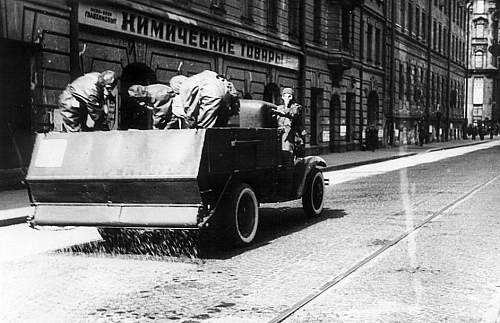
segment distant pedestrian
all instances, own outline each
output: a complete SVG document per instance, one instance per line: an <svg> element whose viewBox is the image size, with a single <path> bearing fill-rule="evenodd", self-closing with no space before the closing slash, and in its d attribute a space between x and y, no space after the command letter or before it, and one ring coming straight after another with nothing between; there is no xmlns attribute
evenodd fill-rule
<svg viewBox="0 0 500 323"><path fill-rule="evenodd" d="M377 127L373 124L371 124L367 127L366 132L366 137L367 149L372 151L373 152L377 149L378 143L378 131Z"/></svg>
<svg viewBox="0 0 500 323"><path fill-rule="evenodd" d="M480 139L480 140L484 140L485 131L484 127L482 123L479 123L478 126L478 132Z"/></svg>
<svg viewBox="0 0 500 323"><path fill-rule="evenodd" d="M422 119L420 119L417 124L418 134L419 145L422 146L423 146L425 139L425 127L424 120Z"/></svg>
<svg viewBox="0 0 500 323"><path fill-rule="evenodd" d="M76 132L89 130L86 125L88 114L94 122L93 130L109 130L106 120L107 114L106 100L111 96L111 92L116 86L116 78L114 72L109 70L101 73L97 72L88 73L79 77L69 84L59 97L59 105L62 118L62 126L64 132Z"/></svg>
<svg viewBox="0 0 500 323"><path fill-rule="evenodd" d="M471 128L471 132L472 140L475 140L478 133L478 129L474 124Z"/></svg>

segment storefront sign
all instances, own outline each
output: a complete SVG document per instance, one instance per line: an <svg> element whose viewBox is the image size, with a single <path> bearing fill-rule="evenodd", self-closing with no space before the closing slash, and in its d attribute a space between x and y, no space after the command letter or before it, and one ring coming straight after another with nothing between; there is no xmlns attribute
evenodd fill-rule
<svg viewBox="0 0 500 323"><path fill-rule="evenodd" d="M125 10L81 3L79 7L79 23L155 40L163 42L217 53L237 58L241 58L286 68L298 70L299 66L299 57L268 47L259 45L239 39L211 30L200 28L194 20L168 14L166 19L159 19Z"/></svg>

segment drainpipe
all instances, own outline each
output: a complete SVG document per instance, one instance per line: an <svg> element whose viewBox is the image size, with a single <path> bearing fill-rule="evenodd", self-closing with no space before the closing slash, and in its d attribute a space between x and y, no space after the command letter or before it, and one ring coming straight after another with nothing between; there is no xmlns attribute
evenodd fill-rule
<svg viewBox="0 0 500 323"><path fill-rule="evenodd" d="M471 7L473 3L474 2L470 1L466 4L465 8L466 12L466 28L467 40L466 51L465 60L466 58L465 67L466 75L465 82L466 80L465 91L465 105L464 114L466 125L470 124L470 120L468 120L468 111L469 95L468 91L470 71L469 72L470 40L470 13Z"/></svg>
<svg viewBox="0 0 500 323"><path fill-rule="evenodd" d="M390 99L388 115L389 119L389 143L391 146L394 145L394 126L395 92L395 44L396 22L395 23L396 15L396 1L392 0L390 5L391 7L391 58L389 63L390 65Z"/></svg>
<svg viewBox="0 0 500 323"><path fill-rule="evenodd" d="M448 0L447 4L448 8L448 30L447 49L449 53L447 57L447 81L446 104L446 108L445 123L446 121L445 128L445 133L444 140L447 141L449 140L450 114L450 95L451 79L450 81L451 75L451 55L450 51L451 41L452 28L451 5L451 0Z"/></svg>
<svg viewBox="0 0 500 323"><path fill-rule="evenodd" d="M299 72L298 89L299 103L305 108L306 100L306 54L307 50L306 45L306 25L305 27L306 18L305 1L300 1L300 24L299 22L300 28L300 46L301 52L299 62ZM303 114L303 118L305 118L305 114Z"/></svg>
<svg viewBox="0 0 500 323"><path fill-rule="evenodd" d="M432 0L428 0L428 5L429 11L428 9L427 36L427 71L426 80L427 78L426 87L426 103L424 112L425 118L424 127L425 125L425 142L428 143L429 141L429 137L430 111L429 111L431 103L430 98L431 100L431 91L434 89L431 89L431 71L432 67L431 58L431 50L433 41L432 34L433 5Z"/></svg>
<svg viewBox="0 0 500 323"><path fill-rule="evenodd" d="M68 4L70 8L70 62L70 77L72 81L82 74L80 66L79 55L79 29L78 16L79 4L78 0L68 0Z"/></svg>

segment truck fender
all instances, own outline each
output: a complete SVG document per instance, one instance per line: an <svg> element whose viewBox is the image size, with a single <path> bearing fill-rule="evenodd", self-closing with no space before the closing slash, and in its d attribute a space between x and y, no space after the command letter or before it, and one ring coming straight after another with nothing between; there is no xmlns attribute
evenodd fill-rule
<svg viewBox="0 0 500 323"><path fill-rule="evenodd" d="M315 169L321 169L327 166L326 162L323 158L316 156L307 156L297 160L294 167L295 167L294 174L295 172L295 181L297 189L296 192L296 198L300 198L302 197L306 181L307 178L311 171Z"/></svg>

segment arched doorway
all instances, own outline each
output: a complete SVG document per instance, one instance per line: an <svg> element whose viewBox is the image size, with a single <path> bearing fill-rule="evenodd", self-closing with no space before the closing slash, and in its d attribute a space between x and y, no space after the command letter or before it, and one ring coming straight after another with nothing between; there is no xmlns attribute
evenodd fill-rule
<svg viewBox="0 0 500 323"><path fill-rule="evenodd" d="M264 101L272 103L277 105L281 104L281 96L280 89L278 85L274 83L270 83L264 88L263 99Z"/></svg>
<svg viewBox="0 0 500 323"><path fill-rule="evenodd" d="M379 100L378 95L375 91L371 91L368 96L367 101L367 121L368 125L377 125L378 119L377 114L378 116L378 110Z"/></svg>
<svg viewBox="0 0 500 323"><path fill-rule="evenodd" d="M336 128L339 123L341 104L340 96L337 94L333 94L330 101L329 112L329 122L330 126L329 128L330 132L330 136L329 149L332 152L336 151L336 133L341 130Z"/></svg>
<svg viewBox="0 0 500 323"><path fill-rule="evenodd" d="M120 99L119 122L119 129L152 129L152 117L150 111L138 105L136 101L132 99L128 96L128 88L132 85L149 85L157 82L155 72L146 65L141 63L131 63L124 68L120 80Z"/></svg>

